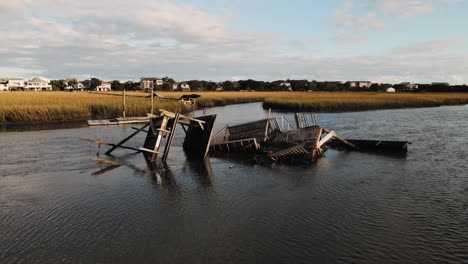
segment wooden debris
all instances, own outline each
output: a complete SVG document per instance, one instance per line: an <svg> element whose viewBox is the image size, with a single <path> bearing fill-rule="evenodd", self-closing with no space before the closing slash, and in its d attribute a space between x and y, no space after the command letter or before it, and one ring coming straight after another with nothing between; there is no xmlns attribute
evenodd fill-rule
<svg viewBox="0 0 468 264"><path fill-rule="evenodd" d="M95 157L91 158L91 160L96 162L98 163L114 166L120 166L124 165L122 163L109 160L102 159L100 158Z"/></svg>

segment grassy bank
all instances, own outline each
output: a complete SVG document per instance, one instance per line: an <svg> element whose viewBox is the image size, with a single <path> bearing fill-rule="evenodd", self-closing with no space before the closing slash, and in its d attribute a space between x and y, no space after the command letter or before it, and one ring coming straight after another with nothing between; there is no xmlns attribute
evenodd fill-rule
<svg viewBox="0 0 468 264"><path fill-rule="evenodd" d="M122 114L122 98L119 96L113 96L102 94L92 94L85 92L78 92L74 93L64 92L2 92L0 95L0 123L30 123L60 121L80 120L84 120L92 118L114 118ZM126 112L127 116L143 116L151 110L150 99L142 96L131 96L132 92L127 94L131 95L126 98ZM155 109L164 108L173 111L182 111L182 106L178 103L174 101L161 101L155 100Z"/></svg>
<svg viewBox="0 0 468 264"><path fill-rule="evenodd" d="M353 92L196 92L201 95L197 102L198 108L259 101L263 101L264 108L270 108L274 110L295 111L332 112L343 111L355 111L379 109L418 107L427 107L445 105L468 104L468 93L461 93L401 94ZM97 93L78 92L74 93L64 92L0 92L0 123L33 123L57 121L84 120L92 118L114 118L122 114L122 101L121 92ZM151 110L150 99L145 97L149 94L138 92L127 92L126 107L127 116L143 116ZM163 108L172 111L183 112L184 108L178 101L155 99L155 109ZM183 93L167 92L160 92L164 97L179 98Z"/></svg>
<svg viewBox="0 0 468 264"><path fill-rule="evenodd" d="M468 93L432 93L426 94L404 93L341 92L338 93L332 92L310 92L299 95L294 93L281 93L276 96L266 98L262 106L266 109L271 108L275 110L292 111L329 112L358 111L381 109L410 108L415 107L432 107L444 105L453 105L468 104Z"/></svg>

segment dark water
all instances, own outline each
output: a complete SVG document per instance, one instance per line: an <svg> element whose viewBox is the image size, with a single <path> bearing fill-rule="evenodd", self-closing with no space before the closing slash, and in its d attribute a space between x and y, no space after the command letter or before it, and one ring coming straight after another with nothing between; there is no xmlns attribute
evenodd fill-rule
<svg viewBox="0 0 468 264"><path fill-rule="evenodd" d="M0 263L312 263L468 263L468 106L422 109L377 111L339 114L319 114L319 123L345 137L408 140L413 141L406 158L347 152L329 151L316 165L299 167L252 165L243 161L212 158L208 168L201 162L188 162L181 148L181 133L175 140L167 165L152 173L147 168L141 155L121 150L112 159L123 161L127 165L106 171L106 167L89 161L98 152L106 158L95 145L77 139L81 137L115 141L132 132L130 126L49 130L26 132L0 132ZM234 123L266 117L259 103L210 109L218 113L217 128L223 127L229 119ZM141 137L127 145L142 145Z"/></svg>

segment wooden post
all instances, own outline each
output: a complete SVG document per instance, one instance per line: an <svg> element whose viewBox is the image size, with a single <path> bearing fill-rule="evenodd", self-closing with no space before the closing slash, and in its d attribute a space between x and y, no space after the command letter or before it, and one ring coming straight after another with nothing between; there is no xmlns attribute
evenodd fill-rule
<svg viewBox="0 0 468 264"><path fill-rule="evenodd" d="M126 115L126 104L125 93L125 89L123 89L123 116L125 119Z"/></svg>
<svg viewBox="0 0 468 264"><path fill-rule="evenodd" d="M160 128L158 129L159 131L158 135L154 148L154 152L152 156L150 161L153 162L156 160L159 150L164 134L168 132L166 132L166 127L170 117L166 116L164 116Z"/></svg>
<svg viewBox="0 0 468 264"><path fill-rule="evenodd" d="M268 137L268 130L270 121L271 109L272 108L269 108L267 122L265 130L264 139L264 141L267 141Z"/></svg>
<svg viewBox="0 0 468 264"><path fill-rule="evenodd" d="M167 159L169 152L173 139L176 129L177 123L178 125L179 117L180 116L177 112L174 119L174 122L171 128L166 144L163 154L162 159L162 160L164 163Z"/></svg>
<svg viewBox="0 0 468 264"><path fill-rule="evenodd" d="M155 114L154 113L154 88L152 88L151 91L151 115Z"/></svg>

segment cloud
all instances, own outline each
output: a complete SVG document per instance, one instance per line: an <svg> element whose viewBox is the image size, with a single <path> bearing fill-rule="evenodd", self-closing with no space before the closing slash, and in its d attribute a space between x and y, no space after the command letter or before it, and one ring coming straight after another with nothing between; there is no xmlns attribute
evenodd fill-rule
<svg viewBox="0 0 468 264"><path fill-rule="evenodd" d="M467 41L463 38L448 38L450 39L436 40L406 44L392 49L391 52L396 55L401 54L437 54L442 53L449 52L453 50L457 50L461 45Z"/></svg>
<svg viewBox="0 0 468 264"><path fill-rule="evenodd" d="M340 42L351 43L361 42L365 37L366 32L390 28L394 19L403 20L421 14L433 13L438 8L443 5L451 4L461 1L459 0L372 0L346 0L344 4L340 6L329 20L329 24L334 26L343 30L335 39Z"/></svg>
<svg viewBox="0 0 468 264"><path fill-rule="evenodd" d="M376 56L325 56L314 48L319 39L302 38L284 39L280 32L256 31L247 29L237 30L229 27L225 15L221 12L213 13L198 6L161 1L88 0L80 1L58 0L18 0L0 2L0 12L8 11L9 19L0 24L2 39L0 50L0 59L3 63L0 74L7 77L42 75L49 78L82 78L97 77L103 79L138 79L142 76L171 76L181 81L191 79L226 80L251 78L265 80L289 78L328 80L369 79L373 81L386 80L394 82L409 80L427 82L446 79L461 83L468 81L468 56L451 52L451 48L461 46L463 40L455 39L435 40L431 42L410 44L394 48ZM344 40L362 40L358 32L384 29L390 26L386 21L380 21L380 10L369 1L364 2L350 1L337 12L340 19L332 22L334 26L345 29ZM361 18L354 19L359 13Z"/></svg>
<svg viewBox="0 0 468 264"><path fill-rule="evenodd" d="M431 13L437 9L438 7L446 4L450 4L455 3L460 1L458 0L394 0L390 1L384 0L373 0L368 3L370 7L379 11L388 16L395 18L406 18L421 14Z"/></svg>
<svg viewBox="0 0 468 264"><path fill-rule="evenodd" d="M227 61L238 56L261 56L269 51L273 42L278 43L276 34L269 32L246 31L238 32L226 27L222 13L214 14L188 4L176 4L166 1L151 2L140 0L130 2L105 0L97 1L88 0L76 2L63 0L59 1L45 0L19 0L0 3L1 11L8 11L12 19L0 25L0 33L3 37L0 59L12 64L22 72L29 68L42 68L49 76L64 77L81 72L94 72L103 78L113 78L127 72L123 78L130 78L130 72L146 75L161 75L161 71L169 76L176 66L184 69L187 62L197 65L202 61ZM24 62L23 57L29 57L30 61Z"/></svg>

